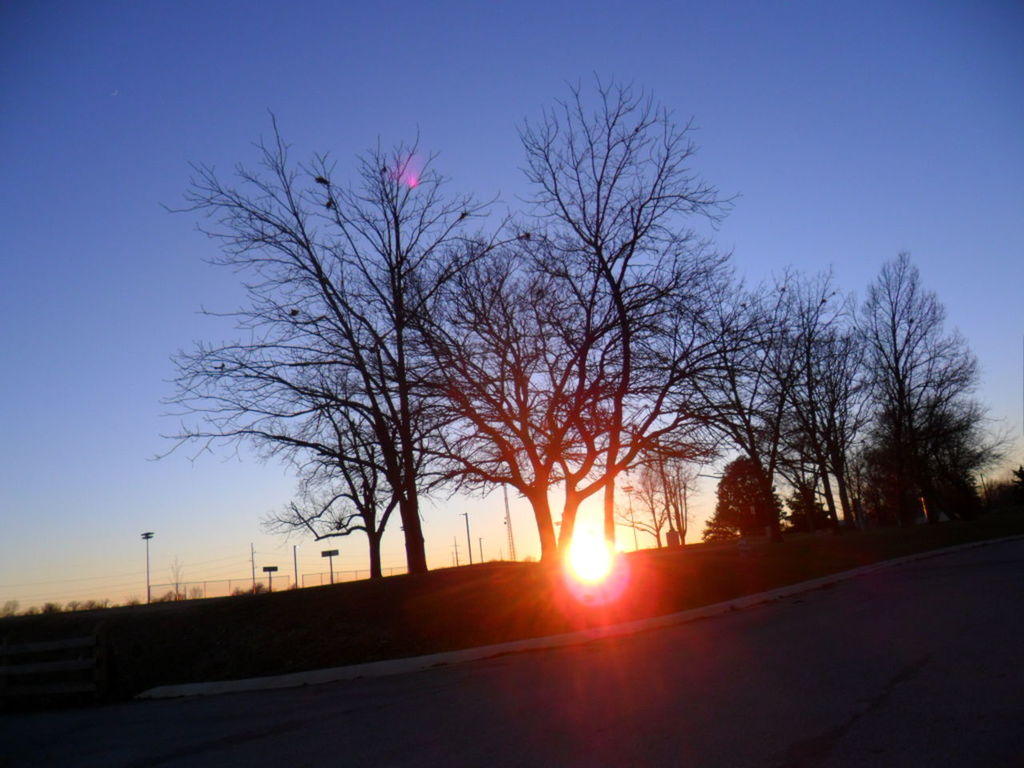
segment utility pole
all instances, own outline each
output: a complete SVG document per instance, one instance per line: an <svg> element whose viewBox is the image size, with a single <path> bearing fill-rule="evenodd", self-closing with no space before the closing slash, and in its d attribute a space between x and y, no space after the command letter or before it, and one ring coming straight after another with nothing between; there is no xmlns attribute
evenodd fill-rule
<svg viewBox="0 0 1024 768"><path fill-rule="evenodd" d="M461 513L465 519L467 542L467 547L469 564L473 564L472 552L471 543L470 528L468 518L468 513Z"/></svg>
<svg viewBox="0 0 1024 768"><path fill-rule="evenodd" d="M252 581L252 590L255 594L256 584L255 556L254 548L254 544L250 543L251 555Z"/></svg>
<svg viewBox="0 0 1024 768"><path fill-rule="evenodd" d="M459 565L459 560L458 547L457 536L453 536L453 541L454 554L455 562L455 566L458 567Z"/></svg>
<svg viewBox="0 0 1024 768"><path fill-rule="evenodd" d="M299 581L297 561L297 545L293 545L293 554L294 576L294 580L295 588L299 588Z"/></svg>
<svg viewBox="0 0 1024 768"><path fill-rule="evenodd" d="M155 534L152 532L143 532L140 537L146 542L146 572L147 594L147 604L151 603L150 567L150 561L149 542Z"/></svg>
<svg viewBox="0 0 1024 768"><path fill-rule="evenodd" d="M510 554L510 559L515 562L516 556L513 533L510 515L510 511L508 499L507 486L503 485L505 512L505 523L507 535L507 542Z"/></svg>
<svg viewBox="0 0 1024 768"><path fill-rule="evenodd" d="M478 541L479 545L479 561L483 564L484 560L482 545L483 538L481 536Z"/></svg>
<svg viewBox="0 0 1024 768"><path fill-rule="evenodd" d="M632 505L632 495L634 488L631 484L623 485L623 491L627 493L630 518L630 523L633 530L634 544L634 551L638 551L638 541L634 515Z"/></svg>

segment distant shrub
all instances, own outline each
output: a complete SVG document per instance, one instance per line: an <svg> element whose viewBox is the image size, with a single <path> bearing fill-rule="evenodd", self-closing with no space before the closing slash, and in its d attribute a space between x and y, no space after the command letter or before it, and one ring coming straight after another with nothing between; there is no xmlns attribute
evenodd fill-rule
<svg viewBox="0 0 1024 768"><path fill-rule="evenodd" d="M0 609L0 616L5 617L10 617L16 615L20 605L18 600L8 600L3 605L2 609Z"/></svg>
<svg viewBox="0 0 1024 768"><path fill-rule="evenodd" d="M48 602L43 605L41 609L41 613L45 614L49 614L58 613L62 611L62 607L60 603Z"/></svg>
<svg viewBox="0 0 1024 768"><path fill-rule="evenodd" d="M254 586L247 588L237 587L232 593L233 596L238 596L264 593L268 591L266 586L258 582Z"/></svg>

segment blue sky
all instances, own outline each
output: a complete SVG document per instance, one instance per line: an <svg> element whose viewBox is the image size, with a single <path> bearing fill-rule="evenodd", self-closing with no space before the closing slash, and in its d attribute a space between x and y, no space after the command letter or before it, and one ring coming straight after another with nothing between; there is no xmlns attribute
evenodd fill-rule
<svg viewBox="0 0 1024 768"><path fill-rule="evenodd" d="M979 357L984 379L979 395L1017 438L1008 461L1021 463L1024 212L1024 7L1018 2L808 2L640 3L17 2L0 5L0 164L3 181L0 278L0 602L144 594L142 530L153 530L153 581L166 582L175 555L189 580L246 575L251 541L259 564L276 564L290 574L293 543L299 545L301 572L321 571L320 545L262 535L258 520L290 499L293 483L281 466L256 462L249 455L151 458L169 447L159 436L175 427L163 414L174 350L229 333L196 313L200 306L229 310L240 297L235 276L204 264L214 245L195 231L195 217L165 211L181 203L192 160L228 170L253 157L252 142L268 132L271 109L299 159L329 150L344 168L364 149L419 137L457 190L513 204L524 191L516 126L565 92L565 83L598 74L646 86L680 118L698 125L696 169L737 203L715 237L749 279L758 280L788 265L809 271L833 267L840 286L861 293L885 260L906 249ZM450 564L453 535L465 542L461 511L467 511L489 558L504 544L500 504L473 499L438 503L427 511L428 555L434 565ZM520 553L537 549L527 506L513 502ZM363 542L341 541L341 569L362 566ZM395 535L385 544L385 565L402 564L402 545Z"/></svg>

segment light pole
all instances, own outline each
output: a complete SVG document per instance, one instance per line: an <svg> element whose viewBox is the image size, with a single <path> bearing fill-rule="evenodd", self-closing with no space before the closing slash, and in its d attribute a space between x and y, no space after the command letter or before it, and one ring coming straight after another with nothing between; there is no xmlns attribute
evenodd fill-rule
<svg viewBox="0 0 1024 768"><path fill-rule="evenodd" d="M465 519L467 542L467 550L468 554L469 564L473 564L470 530L468 518L468 513L462 513Z"/></svg>
<svg viewBox="0 0 1024 768"><path fill-rule="evenodd" d="M633 509L632 506L632 494L635 488L630 484L623 485L623 491L627 493L630 521L633 532L634 542L634 551L638 551L638 540Z"/></svg>
<svg viewBox="0 0 1024 768"><path fill-rule="evenodd" d="M146 571L147 593L147 605L151 602L150 568L149 540L155 536L154 532L142 532L141 537L146 543Z"/></svg>

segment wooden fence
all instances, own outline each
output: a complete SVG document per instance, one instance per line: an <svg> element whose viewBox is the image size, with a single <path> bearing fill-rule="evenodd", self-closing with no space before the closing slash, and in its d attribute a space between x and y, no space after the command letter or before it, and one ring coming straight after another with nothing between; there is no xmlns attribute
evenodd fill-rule
<svg viewBox="0 0 1024 768"><path fill-rule="evenodd" d="M48 702L63 701L76 697L100 698L105 694L107 678L107 655L100 633L85 636L25 642L3 640L0 644L0 701L6 705L18 701L35 700Z"/></svg>

